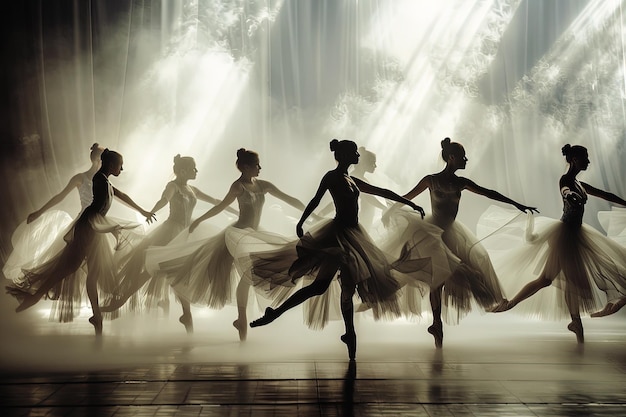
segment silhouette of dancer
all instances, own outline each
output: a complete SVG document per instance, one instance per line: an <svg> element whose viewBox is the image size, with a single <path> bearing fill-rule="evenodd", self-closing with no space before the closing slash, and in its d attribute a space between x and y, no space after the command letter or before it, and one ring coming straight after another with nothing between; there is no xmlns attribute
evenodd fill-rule
<svg viewBox="0 0 626 417"><path fill-rule="evenodd" d="M100 307L103 312L114 311L126 303L128 299L147 283L144 292L145 304L148 308L157 305L163 308L167 315L169 308L169 284L162 273L152 276L145 268L146 250L151 246L165 246L181 232L190 225L192 213L198 199L213 204L219 204L218 200L204 193L194 186L188 186L188 181L196 178L198 172L195 161L192 157L175 155L173 170L176 179L167 183L160 199L156 202L150 213L156 213L168 204L170 208L169 217L157 228L148 235L131 253L128 260L121 269L119 275L119 286L114 292L115 296L107 305ZM190 310L189 302L185 299L177 296L183 310L183 315L190 315ZM231 213L239 214L231 208L225 208ZM135 309L139 306L130 306Z"/></svg>
<svg viewBox="0 0 626 417"><path fill-rule="evenodd" d="M6 287L8 292L19 300L20 304L16 309L16 313L35 305L44 295L55 299L58 295L54 289L79 269L85 259L88 267L86 283L87 292L93 312L89 322L94 326L96 335L102 335L102 317L98 302L98 286L99 280L107 282L109 292L113 287L116 274L111 245L108 243L106 233L118 234L122 229L137 227L137 223L119 224L105 217L111 205L113 196L117 197L128 205L141 213L150 223L155 215L142 209L128 196L111 185L107 178L111 175L117 176L122 172L123 158L119 153L105 149L101 154L102 165L93 178L93 201L82 213L65 236L66 246L55 257L38 267L26 272L23 279L11 286Z"/></svg>
<svg viewBox="0 0 626 417"><path fill-rule="evenodd" d="M304 302L310 298L324 294L338 271L340 271L341 295L341 310L346 332L340 339L347 345L350 360L355 360L357 342L353 319L354 308L352 299L356 289L361 300L372 309L375 319L386 315L395 316L400 314L396 293L401 286L391 274L391 267L384 253L375 246L358 222L358 199L360 191L406 204L423 214L421 207L389 190L376 187L348 174L348 167L359 162L357 146L353 141L333 139L329 144L338 164L337 168L325 174L314 197L307 206L296 228L297 234L300 238L295 249L290 245L281 250L254 255L252 274L262 287L265 282L270 288L279 285L290 285L296 280L306 275L314 276L315 280L292 295L277 308L266 307L264 316L250 323L251 327L266 325L272 322L288 310ZM335 218L325 222L305 235L302 227L307 218L319 204L322 197L327 191L331 194L336 210ZM277 266L287 267L281 271Z"/></svg>
<svg viewBox="0 0 626 417"><path fill-rule="evenodd" d="M282 192L274 184L257 178L261 169L259 157L256 152L242 148L237 151L236 166L242 175L233 183L223 200L191 223L188 231L193 232L200 223L216 215L227 208L236 199L239 206L239 217L237 221L217 235L195 242L190 246L196 250L189 252L190 245L185 244L149 249L147 263L157 264L159 270L168 274L172 279L172 286L178 294L192 303L220 309L231 299L231 291L233 287L231 271L238 251L236 247L241 235L258 229L263 206L265 201L265 194L269 194L300 210L304 210L304 204L295 198ZM240 341L247 340L247 306L251 281L242 276L237 284L236 293L238 316L232 325L238 330ZM186 312L179 319L189 333L193 332L193 321L191 312Z"/></svg>
<svg viewBox="0 0 626 417"><path fill-rule="evenodd" d="M516 276L532 271L541 271L538 277L524 286L510 301L504 300L491 311L500 312L511 309L543 288L554 285L559 291L558 309L567 311L572 319L567 328L576 335L578 343L584 343L584 332L580 312L593 312L597 307L597 301L594 291L593 284L606 293L607 303L603 309L592 314L594 318L612 314L620 310L626 303L626 248L606 237L594 229L582 223L585 204L589 194L620 205L626 205L625 200L613 194L593 187L576 179L577 175L588 168L590 163L587 150L584 146L567 144L561 150L569 165L567 173L560 178L559 184L563 205L563 214L560 221L550 221L543 231L538 231L530 244L511 254L511 265L517 272Z"/></svg>
<svg viewBox="0 0 626 417"><path fill-rule="evenodd" d="M62 241L53 231L59 233L71 223L71 217L64 212L60 211L51 212L50 209L65 199L75 188L78 192L82 211L92 202L92 177L100 167L101 163L100 156L104 148L100 147L98 143L94 143L90 149L90 155L91 165L90 169L84 172L78 173L71 177L64 189L50 199L39 209L29 214L25 223L19 226L12 239L14 250L3 267L3 272L6 278L13 279L18 278L21 274L23 269L32 268L42 263L55 253L46 250L57 240L61 247L55 247L58 251L63 245Z"/></svg>
<svg viewBox="0 0 626 417"><path fill-rule="evenodd" d="M432 212L424 221L408 214L403 214L393 211L385 214L386 219L396 214L395 221L406 226L399 228L398 232L389 232L393 236L385 246L391 252L401 252L401 256L397 263L401 264L411 259L430 258L432 263L432 273L427 283L430 287L430 300L434 322L427 331L434 336L436 348L441 348L443 343L442 300L444 307L456 309L456 318L446 314L446 321L456 322L471 309L472 298L483 308L491 307L503 299L501 287L486 250L470 230L461 223L456 220L462 191L467 190L494 200L511 204L522 211L536 211L536 208L525 206L493 190L483 188L469 179L455 175L457 170L465 169L468 160L464 147L446 137L441 143L443 160L447 163L441 172L425 176L404 197L411 200L427 189L430 193Z"/></svg>

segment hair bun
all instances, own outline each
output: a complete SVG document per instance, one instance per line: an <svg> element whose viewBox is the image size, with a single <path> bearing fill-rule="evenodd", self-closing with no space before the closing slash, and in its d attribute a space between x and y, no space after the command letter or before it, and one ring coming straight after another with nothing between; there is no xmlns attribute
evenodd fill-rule
<svg viewBox="0 0 626 417"><path fill-rule="evenodd" d="M245 155L246 151L246 149L244 148L239 148L236 153L237 157L241 157Z"/></svg>
<svg viewBox="0 0 626 417"><path fill-rule="evenodd" d="M339 142L337 139L332 139L330 142L330 149L331 151L335 151Z"/></svg>
<svg viewBox="0 0 626 417"><path fill-rule="evenodd" d="M97 143L93 143L90 149L92 151L93 151L99 148L99 143L95 142Z"/></svg>
<svg viewBox="0 0 626 417"><path fill-rule="evenodd" d="M173 161L175 162L173 163L177 163L181 160L181 156L180 154L176 154L178 155L175 155Z"/></svg>
<svg viewBox="0 0 626 417"><path fill-rule="evenodd" d="M448 137L441 141L441 148L444 149L447 147L451 144L451 139Z"/></svg>
<svg viewBox="0 0 626 417"><path fill-rule="evenodd" d="M564 156L568 156L570 153L572 148L570 144L567 144L563 146L561 150L562 150L562 153Z"/></svg>

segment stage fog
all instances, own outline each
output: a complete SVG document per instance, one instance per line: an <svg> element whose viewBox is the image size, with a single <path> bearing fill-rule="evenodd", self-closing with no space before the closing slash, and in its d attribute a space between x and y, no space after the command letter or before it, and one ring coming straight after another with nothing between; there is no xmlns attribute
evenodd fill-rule
<svg viewBox="0 0 626 417"><path fill-rule="evenodd" d="M88 169L90 148L94 142L124 155L123 173L110 181L144 207L152 207L173 175L173 157L178 154L195 158L199 175L190 183L215 198L223 198L239 173L234 163L238 147L259 152L262 178L306 203L312 198L324 173L336 166L328 145L331 138L350 139L376 154L376 169L364 177L372 183L405 194L425 175L443 169L440 141L446 136L464 145L469 161L460 175L539 209L543 216L559 219L563 207L557 181L567 168L560 148L567 143L588 147L591 165L580 179L623 197L626 193L626 155L624 98L626 94L624 2L600 0L544 1L522 0L443 0L435 1L319 0L206 0L122 2L54 2L33 0L9 6L4 37L10 40L4 49L9 94L3 105L2 180L4 195L0 216L0 254L5 262L12 250L11 235L28 215L65 187L70 176ZM306 329L299 309L273 328L250 331L248 344L240 347L232 325L235 306L219 311L196 308L196 335L188 337L177 319L174 302L168 318L158 311L141 317L131 316L105 323L104 340L96 360L107 363L159 358L160 346L180 346L181 360L295 359L304 345L306 354L340 359L346 356L338 341L342 322L333 322L320 333ZM3 354L20 364L50 365L49 358L75 359L93 345L88 309L72 324L48 323L46 302L25 313L14 314L15 299L2 295ZM376 323L366 314L357 320L366 356L391 347L380 339L400 340L403 334L426 349L432 344L424 328L429 320ZM295 239L295 225L302 213L268 196L260 227ZM457 218L475 232L480 217L493 202L466 191ZM583 220L604 233L597 212L612 210L606 201L590 198ZM513 313L503 316L470 315L469 323L483 321L503 327L523 320ZM109 214L118 218L143 221L133 210L116 201ZM81 208L74 192L55 208L76 217ZM224 212L206 222L221 229L236 219ZM32 350L41 334L54 341L45 354ZM385 234L377 210L370 231L375 238ZM474 331L462 333L463 321L451 341L479 338ZM414 201L429 212L429 198L425 192ZM146 233L168 217L164 207ZM194 218L212 207L199 201ZM511 206L502 205L512 217L522 215ZM252 318L261 312L255 304L249 313Z"/></svg>

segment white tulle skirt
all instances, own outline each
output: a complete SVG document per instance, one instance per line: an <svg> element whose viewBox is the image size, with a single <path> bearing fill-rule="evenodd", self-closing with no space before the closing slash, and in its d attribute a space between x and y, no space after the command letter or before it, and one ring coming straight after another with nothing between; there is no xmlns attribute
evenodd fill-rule
<svg viewBox="0 0 626 417"><path fill-rule="evenodd" d="M72 321L81 306L85 275L84 266L85 262L88 274L96 277L100 295L105 297L113 291L117 284L117 264L116 259L132 246L132 242L136 241L137 235L124 231L139 227L138 223L114 221L96 213L91 213L85 210L63 236L64 245L51 255L57 244L51 245L46 252L46 262L39 262L32 268L23 270L21 275L13 279L13 284L6 289L21 302L25 296L36 294L42 298L55 300L51 318L64 322Z"/></svg>
<svg viewBox="0 0 626 417"><path fill-rule="evenodd" d="M502 300L503 293L487 251L476 236L460 222L455 221L445 230L433 224L432 217L428 216L424 219L417 214L400 208L391 214L388 228L389 232L381 248L397 257L394 267L406 272L402 266L418 262L428 262L428 266L419 270L415 278L433 289L442 287L442 319L451 324L456 323L471 310L474 303L483 309L490 307ZM415 298L420 295L415 293L420 287L408 286L405 292Z"/></svg>
<svg viewBox="0 0 626 417"><path fill-rule="evenodd" d="M611 211L598 211L598 219L607 236L607 237L626 247L626 208L612 207Z"/></svg>
<svg viewBox="0 0 626 417"><path fill-rule="evenodd" d="M552 285L541 290L515 307L514 311L544 319L557 320L570 317L570 312L584 314L596 311L608 301L614 301L626 295L626 248L585 224L575 227L554 219L531 216L527 224L512 222L506 233L510 236L509 240L512 244L517 229L519 243L506 250L491 250L492 257L508 298L511 298L530 281L542 277L552 281ZM497 232L484 241L495 239L501 242ZM481 224L485 216L481 216Z"/></svg>

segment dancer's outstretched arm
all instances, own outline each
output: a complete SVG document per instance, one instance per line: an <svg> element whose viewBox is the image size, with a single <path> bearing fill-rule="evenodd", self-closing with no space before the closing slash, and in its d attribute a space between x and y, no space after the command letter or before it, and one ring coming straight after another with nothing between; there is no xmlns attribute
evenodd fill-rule
<svg viewBox="0 0 626 417"><path fill-rule="evenodd" d="M78 187L82 184L83 178L82 174L77 174L71 177L64 189L54 196L47 202L38 210L29 214L27 218L27 223L31 223L52 207L64 200L67 196L73 189Z"/></svg>
<svg viewBox="0 0 626 417"><path fill-rule="evenodd" d="M329 185L330 177L330 173L327 173L322 179L315 195L312 199L304 209L303 213L296 227L296 232L298 237L302 237L304 234L302 226L306 220L313 212L319 205L322 198L328 189Z"/></svg>
<svg viewBox="0 0 626 417"><path fill-rule="evenodd" d="M493 200L503 202L510 204L514 206L521 211L525 212L529 211L530 213L534 212L539 213L536 207L526 206L515 201L509 198L494 190L488 189L480 186L467 178L459 177L463 182L466 189L477 194L482 195Z"/></svg>
<svg viewBox="0 0 626 417"><path fill-rule="evenodd" d="M137 204L126 194L114 187L113 188L114 196L118 198L125 203L136 210L143 215L146 219L147 223L151 223L151 222L156 220L155 213L146 211Z"/></svg>
<svg viewBox="0 0 626 417"><path fill-rule="evenodd" d="M267 181L257 180L262 183L262 187L271 195L285 202L295 208L301 211L305 209L305 205L298 199L285 193L279 189L273 184ZM320 220L322 218L314 213L310 213L316 220Z"/></svg>
<svg viewBox="0 0 626 417"><path fill-rule="evenodd" d="M396 193L390 190L374 186L366 182L355 177L351 177L355 182L361 191L368 194L377 195L381 197L395 201L409 206L420 213L423 219L425 214L423 208L417 205L408 199L399 195Z"/></svg>
<svg viewBox="0 0 626 417"><path fill-rule="evenodd" d="M215 198L203 192L196 187L192 186L190 186L196 196L199 200L213 204L214 206L220 204L221 200ZM238 216L239 214L238 210L235 209L229 206L225 208L225 211Z"/></svg>
<svg viewBox="0 0 626 417"><path fill-rule="evenodd" d="M238 196L243 192L243 185L236 180L231 186L228 192L224 198L220 203L216 205L206 212L201 216L192 222L189 228L190 233L194 231L197 226L203 221L216 215L227 208L231 203L235 201Z"/></svg>
<svg viewBox="0 0 626 417"><path fill-rule="evenodd" d="M580 182L585 189L587 193L594 196L619 205L626 206L626 200L625 200L614 194L594 187L588 184Z"/></svg>

